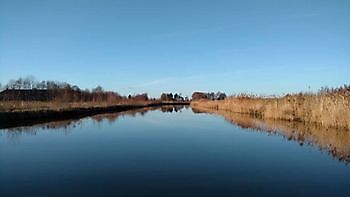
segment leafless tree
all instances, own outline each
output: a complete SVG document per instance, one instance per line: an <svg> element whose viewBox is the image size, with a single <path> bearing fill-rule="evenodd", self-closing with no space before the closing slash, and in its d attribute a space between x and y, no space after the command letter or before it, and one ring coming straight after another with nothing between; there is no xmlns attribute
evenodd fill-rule
<svg viewBox="0 0 350 197"><path fill-rule="evenodd" d="M98 85L97 87L92 89L92 92L97 93L102 93L103 92L103 88L102 87Z"/></svg>

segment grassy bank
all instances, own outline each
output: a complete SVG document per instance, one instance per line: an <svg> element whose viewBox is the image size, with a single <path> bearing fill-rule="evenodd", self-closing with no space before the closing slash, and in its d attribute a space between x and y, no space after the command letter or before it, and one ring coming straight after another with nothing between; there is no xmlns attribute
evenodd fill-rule
<svg viewBox="0 0 350 197"><path fill-rule="evenodd" d="M216 101L200 100L191 102L191 106L210 109L223 110L238 113L249 114L252 116L264 119L275 119L302 122L306 124L316 124L328 128L338 128L350 130L350 89L341 88L335 90L327 91L323 91L316 94L301 94L289 95L282 97L268 98L249 96L231 96L224 100Z"/></svg>
<svg viewBox="0 0 350 197"><path fill-rule="evenodd" d="M51 101L47 102L43 101L0 101L0 112L15 112L36 111L51 110L55 111L59 111L78 108L87 108L106 107L120 105L145 105L153 103L160 103L160 101L145 101L131 102L127 101L123 102L59 102Z"/></svg>

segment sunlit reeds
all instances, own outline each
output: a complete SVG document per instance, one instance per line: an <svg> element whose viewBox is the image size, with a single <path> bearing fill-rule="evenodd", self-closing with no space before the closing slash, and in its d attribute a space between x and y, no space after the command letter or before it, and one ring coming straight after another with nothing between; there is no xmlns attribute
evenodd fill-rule
<svg viewBox="0 0 350 197"><path fill-rule="evenodd" d="M213 101L203 100L190 103L193 106L203 107L212 109L223 110L240 113L249 114L255 117L266 119L276 119L302 122L316 124L326 127L339 128L344 128L350 130L350 87L345 85L344 87L333 89L323 88L317 93L308 93L290 94L280 97L263 97L252 95L247 95L243 94L231 96L224 100L220 101Z"/></svg>

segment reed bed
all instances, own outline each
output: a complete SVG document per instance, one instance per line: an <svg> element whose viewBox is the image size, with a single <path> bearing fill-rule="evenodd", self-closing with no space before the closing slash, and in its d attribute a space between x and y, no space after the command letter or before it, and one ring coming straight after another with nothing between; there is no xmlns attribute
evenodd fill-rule
<svg viewBox="0 0 350 197"><path fill-rule="evenodd" d="M316 124L328 128L336 128L350 130L350 90L349 86L343 86L345 87L329 90L330 89L325 89L316 93L303 93L288 95L281 97L263 97L248 95L239 95L231 96L223 100L216 100L214 101L204 100L190 102L192 106L219 110L224 110L237 113L249 114L252 116L264 119L270 119L294 121L302 122L306 124Z"/></svg>

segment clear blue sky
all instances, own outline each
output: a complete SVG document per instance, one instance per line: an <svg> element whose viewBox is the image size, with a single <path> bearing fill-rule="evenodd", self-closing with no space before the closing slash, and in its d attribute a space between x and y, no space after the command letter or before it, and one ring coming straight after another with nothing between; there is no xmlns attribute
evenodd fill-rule
<svg viewBox="0 0 350 197"><path fill-rule="evenodd" d="M158 96L161 92L176 91L189 96L194 90L209 91L224 91L228 93L248 92L270 94L280 94L288 92L307 91L309 86L313 91L325 85L338 86L350 82L350 0L298 0L288 1L280 0L272 1L266 0L248 1L178 0L174 1L166 0L151 1L139 0L110 1L68 0L45 1L27 0L0 0L0 83L5 84L10 79L31 75L40 80L50 79L69 82L84 88L91 88L100 85L109 90L114 90L123 94L147 92L152 96Z"/></svg>

